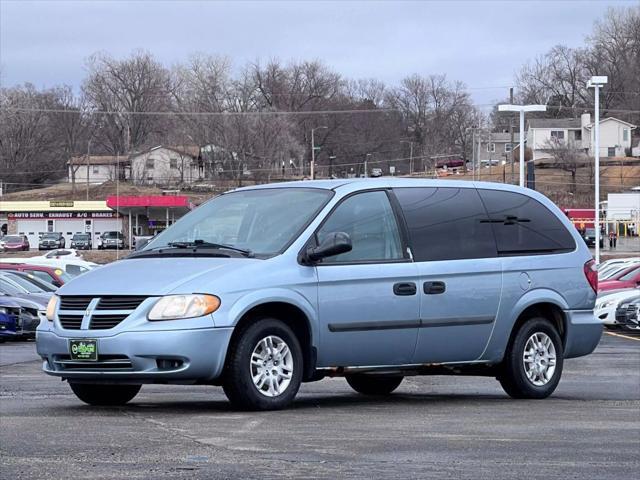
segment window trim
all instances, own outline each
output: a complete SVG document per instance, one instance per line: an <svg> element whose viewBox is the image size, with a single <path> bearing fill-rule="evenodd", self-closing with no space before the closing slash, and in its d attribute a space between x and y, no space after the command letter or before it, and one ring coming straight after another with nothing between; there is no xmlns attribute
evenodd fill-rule
<svg viewBox="0 0 640 480"><path fill-rule="evenodd" d="M397 208L394 204L398 200L392 197L392 188L387 187L374 188L359 190L350 193L341 198L337 202L324 217L321 222L312 233L298 253L297 258L299 264L304 266L321 267L341 266L350 265L370 265L383 264L410 263L414 263L412 251L410 254L408 239L403 229L404 218L399 218ZM348 199L356 195L364 193L376 192L381 191L385 193L391 207L398 231L400 239L403 258L386 260L369 260L349 261L335 262L329 263L315 262L309 265L304 262L304 254L309 247L318 245L317 240L317 234L324 225L339 206Z"/></svg>

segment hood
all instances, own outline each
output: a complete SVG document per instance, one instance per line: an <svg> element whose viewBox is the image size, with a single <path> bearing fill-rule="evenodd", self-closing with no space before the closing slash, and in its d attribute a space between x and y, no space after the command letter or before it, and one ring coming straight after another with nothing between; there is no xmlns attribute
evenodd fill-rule
<svg viewBox="0 0 640 480"><path fill-rule="evenodd" d="M55 293L61 295L165 295L171 293L183 293L206 292L206 287L226 274L248 268L265 260L245 258L217 258L189 257L165 258L145 258L121 260L90 271L68 282Z"/></svg>
<svg viewBox="0 0 640 480"><path fill-rule="evenodd" d="M15 295L7 298L12 302L24 308L30 308L34 309L39 310L46 308L48 302L48 298L46 299L40 298L36 295L28 294L24 294L24 296L20 294L21 295Z"/></svg>

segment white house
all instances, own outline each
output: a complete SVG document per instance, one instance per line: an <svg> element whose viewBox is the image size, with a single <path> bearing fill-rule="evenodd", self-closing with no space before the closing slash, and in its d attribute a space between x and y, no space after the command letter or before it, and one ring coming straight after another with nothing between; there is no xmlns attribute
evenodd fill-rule
<svg viewBox="0 0 640 480"><path fill-rule="evenodd" d="M594 124L589 113L585 113L578 119L532 119L528 121L527 140L527 147L532 149L534 160L550 157L550 143L561 143L566 144L591 156L595 154L593 150L594 140ZM626 152L631 146L632 131L637 127L627 122L611 117L600 120L600 157L607 157L624 156Z"/></svg>
<svg viewBox="0 0 640 480"><path fill-rule="evenodd" d="M481 164L486 165L490 163L495 165L503 161L510 162L512 149L516 148L516 160L518 155L517 151L519 147L519 132L514 132L514 144L511 143L511 134L503 132L489 132L480 134L480 141L479 156L475 157L480 159Z"/></svg>
<svg viewBox="0 0 640 480"><path fill-rule="evenodd" d="M172 184L191 183L200 180L202 176L202 167L200 163L201 156L199 146L158 146L139 153L134 153L129 156L131 167L131 179L133 183L141 184L168 185Z"/></svg>
<svg viewBox="0 0 640 480"><path fill-rule="evenodd" d="M103 183L107 181L115 181L119 170L119 179L122 180L128 178L129 162L128 156L82 155L84 156L74 156L67 162L68 170L68 181L71 182L75 179L75 183Z"/></svg>

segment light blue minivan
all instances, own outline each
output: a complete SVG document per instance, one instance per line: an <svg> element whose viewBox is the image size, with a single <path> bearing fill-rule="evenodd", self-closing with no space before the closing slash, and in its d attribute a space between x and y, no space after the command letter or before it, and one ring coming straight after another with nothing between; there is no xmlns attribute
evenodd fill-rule
<svg viewBox="0 0 640 480"><path fill-rule="evenodd" d="M66 379L77 396L91 405L120 405L132 400L144 383L221 385L229 399L240 408L271 409L286 407L294 398L301 384L329 376L344 376L356 392L373 395L390 394L407 375L444 374L495 376L509 395L516 398L545 398L553 392L561 378L563 359L590 354L599 342L603 326L593 315L598 279L590 253L573 225L551 201L535 191L502 184L382 178L298 182L241 188L211 199L127 258L88 273L64 285L52 299L37 332L37 348L46 373Z"/></svg>

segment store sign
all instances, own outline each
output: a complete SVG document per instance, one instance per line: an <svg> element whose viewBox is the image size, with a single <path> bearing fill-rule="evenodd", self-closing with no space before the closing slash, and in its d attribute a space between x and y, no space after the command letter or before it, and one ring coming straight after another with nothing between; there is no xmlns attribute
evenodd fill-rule
<svg viewBox="0 0 640 480"><path fill-rule="evenodd" d="M74 207L74 201L49 201L49 207L52 208L69 208Z"/></svg>
<svg viewBox="0 0 640 480"><path fill-rule="evenodd" d="M108 218L106 219L114 218L118 218L117 212L17 212L8 214L8 219L39 219L48 218L65 219L82 218L91 219Z"/></svg>

